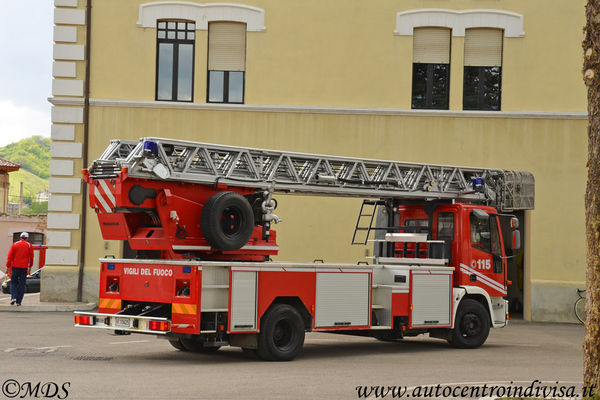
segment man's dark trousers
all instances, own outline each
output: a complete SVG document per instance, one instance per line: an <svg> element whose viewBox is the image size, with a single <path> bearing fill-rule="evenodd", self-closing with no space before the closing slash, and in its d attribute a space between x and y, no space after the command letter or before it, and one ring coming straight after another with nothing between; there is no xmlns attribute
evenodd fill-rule
<svg viewBox="0 0 600 400"><path fill-rule="evenodd" d="M16 304L21 304L25 291L25 285L27 273L27 268L17 268L13 267L11 273L11 285L10 290L12 299L16 300Z"/></svg>

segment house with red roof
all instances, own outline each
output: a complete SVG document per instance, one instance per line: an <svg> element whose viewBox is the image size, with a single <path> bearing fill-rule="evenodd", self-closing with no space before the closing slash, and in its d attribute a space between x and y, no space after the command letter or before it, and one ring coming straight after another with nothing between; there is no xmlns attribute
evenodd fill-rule
<svg viewBox="0 0 600 400"><path fill-rule="evenodd" d="M20 169L20 165L12 162L5 159L0 158L0 214L8 214L8 206L9 184L9 173L16 171Z"/></svg>

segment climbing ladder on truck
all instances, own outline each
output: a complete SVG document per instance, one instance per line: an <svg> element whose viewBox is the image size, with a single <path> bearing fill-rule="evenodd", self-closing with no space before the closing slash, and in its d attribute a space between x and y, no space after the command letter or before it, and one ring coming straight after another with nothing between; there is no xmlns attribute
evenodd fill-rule
<svg viewBox="0 0 600 400"><path fill-rule="evenodd" d="M101 259L99 309L97 313L75 312L76 326L106 329L122 334L139 333L165 336L175 348L186 351L211 352L224 345L238 346L257 353L262 359L289 360L300 354L306 331L322 331L394 339L424 333L443 338L459 347L478 347L486 340L489 327L506 326L506 249L519 249L518 220L505 212L534 208L534 179L532 173L509 170L414 163L300 153L148 137L138 141L112 140L104 153L83 172L89 187L90 206L96 211L104 239L125 240L133 250L153 255L143 259ZM273 197L276 193L364 198L351 244L364 244L371 240L377 249L371 264L295 263L271 261L279 248L270 224L279 222ZM502 227L500 218L510 217L510 227Z"/></svg>

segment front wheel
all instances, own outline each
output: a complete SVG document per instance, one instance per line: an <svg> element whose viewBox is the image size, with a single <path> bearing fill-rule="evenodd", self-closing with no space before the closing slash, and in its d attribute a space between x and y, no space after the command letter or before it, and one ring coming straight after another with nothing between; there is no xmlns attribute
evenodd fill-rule
<svg viewBox="0 0 600 400"><path fill-rule="evenodd" d="M261 323L261 330L258 336L258 346L257 353L259 357L265 360L278 361L288 361L293 359L301 352L305 337L304 322L299 312L292 306L285 304L275 304L264 316Z"/></svg>
<svg viewBox="0 0 600 400"><path fill-rule="evenodd" d="M481 346L486 340L488 336L490 328L490 318L487 311L483 305L476 300L467 298L462 300L459 305L456 315L454 326L451 333L449 342L456 347L461 348L476 348Z"/></svg>

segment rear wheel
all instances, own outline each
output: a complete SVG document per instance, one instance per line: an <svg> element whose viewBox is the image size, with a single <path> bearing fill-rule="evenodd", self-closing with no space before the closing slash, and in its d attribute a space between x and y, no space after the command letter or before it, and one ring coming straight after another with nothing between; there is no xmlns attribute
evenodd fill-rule
<svg viewBox="0 0 600 400"><path fill-rule="evenodd" d="M490 319L487 311L483 305L474 299L463 299L460 303L456 315L454 329L452 329L449 342L454 346L460 348L476 348L482 345L486 340L488 336L490 328Z"/></svg>
<svg viewBox="0 0 600 400"><path fill-rule="evenodd" d="M280 361L288 361L293 359L302 351L305 335L304 326L304 322L299 312L292 306L285 304L276 304L266 313L261 322L261 331L258 336L258 346L257 353L259 357L265 360Z"/></svg>
<svg viewBox="0 0 600 400"><path fill-rule="evenodd" d="M193 338L189 339L181 338L180 341L185 350L192 352L199 353L213 353L217 351L221 346L206 346L206 343L198 338Z"/></svg>

